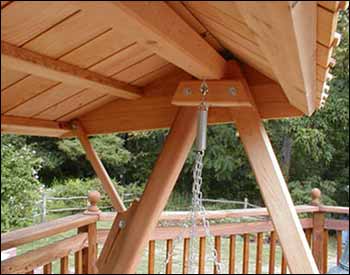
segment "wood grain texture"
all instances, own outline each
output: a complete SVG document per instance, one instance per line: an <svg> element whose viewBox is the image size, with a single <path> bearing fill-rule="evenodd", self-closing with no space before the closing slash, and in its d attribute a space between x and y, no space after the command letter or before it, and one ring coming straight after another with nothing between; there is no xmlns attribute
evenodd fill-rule
<svg viewBox="0 0 350 275"><path fill-rule="evenodd" d="M316 49L316 2L310 3L298 2L296 6L291 7L289 2L254 2L254 4L242 1L235 3L249 26L255 32L255 37L260 47L272 66L274 74L283 88L291 104L307 114L312 114L315 109L314 101L315 99L316 81L315 77L316 67L315 53Z"/></svg>
<svg viewBox="0 0 350 275"><path fill-rule="evenodd" d="M39 267L47 264L54 260L62 258L68 256L69 253L81 250L85 245L88 237L87 234L79 234L75 236L49 245L26 253L19 256L14 257L7 260L2 261L1 266L1 274L18 274L33 270ZM66 264L63 266L66 267Z"/></svg>
<svg viewBox="0 0 350 275"><path fill-rule="evenodd" d="M237 119L235 124L240 134L240 138L247 154L266 205L273 221L288 262L291 268L291 272L295 273L318 274L318 270L309 247L286 184L272 147L259 115L252 111L244 113L241 117Z"/></svg>
<svg viewBox="0 0 350 275"><path fill-rule="evenodd" d="M219 79L223 76L225 61L216 51L173 10L165 2L130 2L127 1L115 3L115 11L118 16L114 17L115 23L122 22L126 28L128 34L160 56L193 75L201 79Z"/></svg>
<svg viewBox="0 0 350 275"><path fill-rule="evenodd" d="M102 184L104 189L109 197L111 201L113 206L118 212L122 212L126 210L125 206L114 185L108 174L101 161L89 140L84 128L84 126L80 121L75 121L74 124L75 127L74 130L81 144L85 151L87 158L90 162L97 176L100 180Z"/></svg>
<svg viewBox="0 0 350 275"><path fill-rule="evenodd" d="M109 94L123 98L134 99L140 98L141 91L137 88L117 80L108 78L98 74L64 62L56 60L46 56L18 47L2 41L1 44L1 52L2 66L11 69L19 70L25 73L28 73L47 78L54 81L61 82L82 88L89 88L98 90L102 90Z"/></svg>
<svg viewBox="0 0 350 275"><path fill-rule="evenodd" d="M179 110L171 128L159 157L149 178L144 192L132 217L127 220L128 226L118 234L117 238L114 242L112 249L113 253L110 254L110 262L103 265L103 269L99 268L99 272L130 273L135 272L136 267L141 256L144 248L157 224L159 218L164 208L184 163L191 148L195 137L196 127L197 113L195 108L184 108Z"/></svg>
<svg viewBox="0 0 350 275"><path fill-rule="evenodd" d="M243 84L238 80L230 80L206 81L208 88L208 93L205 99L206 103L210 106L221 107L233 107L248 106L252 106L252 102L250 102L250 98L248 97ZM203 97L200 91L201 81L194 81L188 81L180 82L178 87L172 100L172 104L179 106L199 106L203 99ZM234 89L234 94L230 93L229 89ZM190 94L186 94L186 90L190 89Z"/></svg>
<svg viewBox="0 0 350 275"><path fill-rule="evenodd" d="M8 233L2 234L1 239L1 251L5 250L25 244L31 242L57 234L64 232L83 226L96 222L99 218L97 216L78 214L71 216L54 220L46 223L37 225L27 228L19 229Z"/></svg>

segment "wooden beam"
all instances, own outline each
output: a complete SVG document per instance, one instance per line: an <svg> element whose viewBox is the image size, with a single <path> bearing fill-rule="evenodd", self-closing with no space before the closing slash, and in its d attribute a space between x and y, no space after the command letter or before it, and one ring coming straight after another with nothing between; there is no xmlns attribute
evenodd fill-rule
<svg viewBox="0 0 350 275"><path fill-rule="evenodd" d="M309 247L291 197L269 139L260 117L254 110L248 110L240 116L236 118L236 126L254 172L266 205L268 209L275 227L288 263L293 274L319 274L316 264Z"/></svg>
<svg viewBox="0 0 350 275"><path fill-rule="evenodd" d="M104 189L111 200L113 206L118 212L122 212L126 210L126 209L122 200L115 189L114 185L107 172L87 136L83 126L79 121L74 121L73 124L74 131L84 149L89 160L95 172L100 180L102 184Z"/></svg>
<svg viewBox="0 0 350 275"><path fill-rule="evenodd" d="M243 106L247 107L252 106L248 96L244 89L244 84L239 80L214 80L210 81L206 81L208 88L208 93L205 98L206 103L210 106L221 107L239 107ZM202 101L203 97L200 91L200 87L203 81L193 80L191 81L186 81L180 82L178 87L172 100L172 105L183 106L199 106Z"/></svg>
<svg viewBox="0 0 350 275"><path fill-rule="evenodd" d="M194 30L170 7L164 1L115 1L110 9L113 14L112 21L119 26L118 30L125 31L125 35L128 35L147 47L160 56L194 76L200 79L221 79L224 74L225 64L225 60ZM101 9L102 15L105 14L105 9ZM123 28L119 27L122 24Z"/></svg>
<svg viewBox="0 0 350 275"><path fill-rule="evenodd" d="M31 74L82 88L89 88L105 92L118 97L128 99L136 99L141 97L141 90L138 88L123 82L109 78L94 72L60 61L50 58L23 48L20 48L3 41L1 43L1 66L6 68Z"/></svg>
<svg viewBox="0 0 350 275"><path fill-rule="evenodd" d="M114 239L108 261L103 264L98 266L100 274L134 274L137 265L142 255L143 250L147 244L152 233L155 229L159 219L183 166L194 141L196 133L197 109L195 108L185 107L180 109L172 126L159 157L149 178L144 192L131 218L125 221L125 227Z"/></svg>
<svg viewBox="0 0 350 275"><path fill-rule="evenodd" d="M45 120L20 117L15 116L1 115L1 134L25 134L32 135L47 136L58 137L62 135L71 133L71 128L65 123L60 123L52 121Z"/></svg>
<svg viewBox="0 0 350 275"><path fill-rule="evenodd" d="M287 1L272 2L266 1L244 2L246 1L238 1L233 4L237 5L248 26L254 31L258 44L269 61L276 77L283 88L291 104L310 116L315 109L314 101L316 86L316 63L315 59L316 47L316 17L317 13L316 6L316 1L311 3L299 1L294 5Z"/></svg>

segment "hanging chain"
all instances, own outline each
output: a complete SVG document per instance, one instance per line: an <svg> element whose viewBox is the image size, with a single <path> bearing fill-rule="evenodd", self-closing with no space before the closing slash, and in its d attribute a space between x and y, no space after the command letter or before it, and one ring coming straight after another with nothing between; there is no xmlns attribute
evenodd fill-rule
<svg viewBox="0 0 350 275"><path fill-rule="evenodd" d="M191 221L192 225L191 230L191 240L189 265L191 270L190 269L190 274L193 274L195 271L195 249L194 245L193 240L196 236L195 234L197 227L196 218L199 214L206 236L208 240L208 246L212 248L209 256L216 268L218 274L221 274L222 266L218 259L217 252L213 244L212 239L213 237L210 230L210 225L207 215L206 210L203 204L203 194L201 190L202 182L202 175L203 163L204 151L197 151L196 158L193 171L193 177L194 179L192 191L193 195L192 202Z"/></svg>
<svg viewBox="0 0 350 275"><path fill-rule="evenodd" d="M206 210L203 204L203 194L201 190L202 185L203 181L202 176L203 165L203 161L205 149L196 152L195 162L193 168L192 202L191 213L190 247L189 264L189 274L195 274L195 261L196 249L194 244L194 240L196 236L197 226L197 217L200 217L208 242L209 247L211 247L211 252L209 256L216 268L217 273L221 274L222 269L222 265L219 261L217 252L212 241L213 237L210 230L210 224L207 218ZM208 107L205 101L208 90L208 86L204 79L200 87L200 91L202 95L202 101L199 107L199 111L200 110L208 111ZM175 244L169 252L168 251L166 259L163 264L164 268L170 261L175 249ZM184 233L188 225L184 224L185 229L176 237L175 241L182 241L184 238Z"/></svg>

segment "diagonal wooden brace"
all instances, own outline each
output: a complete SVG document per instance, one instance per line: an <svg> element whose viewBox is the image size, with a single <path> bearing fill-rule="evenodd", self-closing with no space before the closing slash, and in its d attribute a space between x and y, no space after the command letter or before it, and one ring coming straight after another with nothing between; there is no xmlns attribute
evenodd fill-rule
<svg viewBox="0 0 350 275"><path fill-rule="evenodd" d="M104 189L111 200L113 206L118 212L122 212L126 210L126 209L122 200L118 194L109 176L97 154L89 141L88 137L85 132L83 125L78 121L73 121L73 129L76 135L80 141L92 166L96 173L98 177L101 181Z"/></svg>
<svg viewBox="0 0 350 275"><path fill-rule="evenodd" d="M239 116L234 115L237 128L239 132L241 140L243 144L254 172L266 205L268 209L280 241L292 274L319 274L316 264L308 244L295 208L286 183L283 176L269 139L260 117L256 110L249 108Z"/></svg>
<svg viewBox="0 0 350 275"><path fill-rule="evenodd" d="M143 194L136 206L128 210L122 228L111 231L105 244L106 248L99 259L98 264L99 274L134 274L138 263L151 234L156 227L160 216L166 204L180 173L190 151L196 135L197 119L197 108L186 107L180 108L174 121L161 152L149 179ZM115 223L114 227L118 226Z"/></svg>

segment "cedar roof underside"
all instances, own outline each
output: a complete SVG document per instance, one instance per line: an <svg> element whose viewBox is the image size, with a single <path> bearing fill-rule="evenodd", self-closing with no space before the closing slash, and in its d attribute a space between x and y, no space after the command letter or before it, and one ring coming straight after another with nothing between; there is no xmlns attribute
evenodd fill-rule
<svg viewBox="0 0 350 275"><path fill-rule="evenodd" d="M235 2L206 1L160 2L141 2L137 4L102 2L1 1L1 30L2 52L1 77L1 133L11 133L60 137L70 135L69 121L80 119L89 135L105 133L166 128L170 126L178 108L170 103L180 81L203 78L210 79L222 79L225 75L226 62L233 59L240 65L242 73L248 84L262 118L267 119L299 116L311 113L322 106L327 95L327 81L330 77L329 70L333 63L332 53L340 38L335 32L338 12L345 4L340 1L322 1L306 6L299 1L295 6L289 6L288 2L273 5L266 4ZM224 108L211 108L210 123L228 123L233 119ZM290 53L281 60L277 53ZM259 14L259 10L264 10L266 14Z"/></svg>

